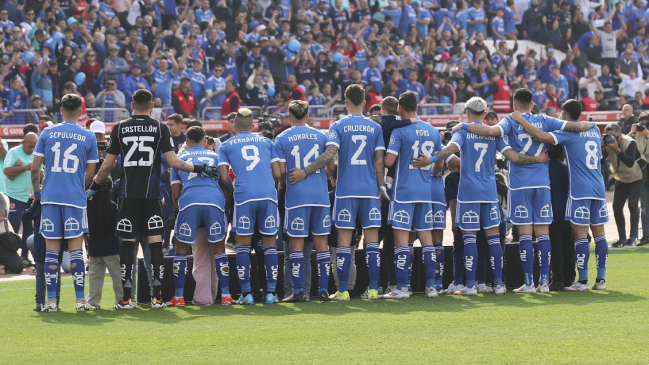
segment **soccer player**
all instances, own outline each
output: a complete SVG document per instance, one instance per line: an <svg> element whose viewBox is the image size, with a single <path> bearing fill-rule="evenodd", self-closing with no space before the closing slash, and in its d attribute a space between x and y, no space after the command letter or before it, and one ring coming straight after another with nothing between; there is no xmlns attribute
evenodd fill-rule
<svg viewBox="0 0 649 365"><path fill-rule="evenodd" d="M569 291L589 291L588 280L588 264L590 253L588 238L589 225L595 242L595 250L597 265L597 271L596 282L591 289L598 290L606 290L605 277L608 254L608 247L605 235L604 224L608 222L608 212L605 200L605 186L601 172L602 147L601 149L602 138L597 128L593 128L587 131L578 133L561 130L545 133L530 123L519 113L515 113L511 116L534 138L544 143L561 144L569 169L570 182L569 189L569 198L566 211L566 219L570 220L573 230L575 242L575 250L579 279L570 286L563 289ZM572 99L563 104L561 119L573 122L579 120L581 113L581 105L579 101Z"/></svg>
<svg viewBox="0 0 649 365"><path fill-rule="evenodd" d="M351 300L347 290L351 257L351 244L357 218L361 219L366 246L366 256L369 278L368 299L378 299L378 286L380 270L380 255L378 239L378 229L381 224L380 193L384 186L384 166L383 161L385 150L381 127L370 119L363 116L365 101L365 91L361 85L351 84L345 91L345 102L348 115L334 123L329 130L326 150L311 164L302 169L294 170L289 176L290 183L295 184L322 168L338 154L338 178L333 213L333 219L337 229L338 246L336 256L336 266L338 281L338 291L330 297L332 300L345 301Z"/></svg>
<svg viewBox="0 0 649 365"><path fill-rule="evenodd" d="M520 234L519 249L525 277L525 284L513 291L517 293L535 293L536 289L534 284L533 275L534 250L532 240L533 229L538 243L540 272L539 291L544 292L549 292L549 280L551 245L549 238L549 225L552 221L552 216L549 174L547 164L522 165L509 163L510 179L508 206L508 220L517 227ZM539 156L547 150L545 144L534 139L516 122L509 117L505 117L501 122L494 126L481 125L476 124L468 126L458 125L453 129L468 128L469 132L482 136L504 137L514 151L524 154L528 153L534 156ZM534 105L532 91L525 89L518 89L514 94L514 109L522 113L524 118L545 132L560 130L581 132L592 128L592 123L563 121L543 115L530 113Z"/></svg>
<svg viewBox="0 0 649 365"><path fill-rule="evenodd" d="M321 302L329 301L328 286L331 260L328 248L328 237L331 228L330 207L327 182L334 170L335 164L332 159L327 165L296 184L286 186L286 211L284 228L289 237L291 249L290 257L292 277L294 286L294 296L288 301L293 302L304 302L306 298L303 286L303 274L304 259L303 250L305 237L311 232L317 255L319 286L319 298ZM289 103L288 109L291 128L280 134L275 141L275 146L279 160L279 165L281 173L281 182L287 185L286 172L308 167L326 148L327 136L318 130L305 125L308 115L309 104L304 101L294 100Z"/></svg>
<svg viewBox="0 0 649 365"><path fill-rule="evenodd" d="M160 200L161 154L164 155L170 167L184 171L205 174L215 179L218 174L217 168L206 163L194 165L181 160L176 156L168 127L159 121L149 117L154 106L151 92L145 89L141 89L134 92L131 107L133 111L132 117L122 121L113 127L105 160L87 192L89 199L96 192L102 182L109 174L116 161L118 154L122 156L122 178L118 189L123 196L118 203L118 221L115 234L122 239L122 251L120 255L120 264L122 272L122 284L124 288L124 297L115 305L115 309L129 310L135 307L131 301L132 275L134 260L135 238L140 234L148 237L151 259L153 287L152 308L163 308L167 305L162 299L162 285L164 269L164 258L162 250L162 235L164 231L162 208Z"/></svg>
<svg viewBox="0 0 649 365"><path fill-rule="evenodd" d="M278 258L276 248L276 239L279 219L275 181L280 179L279 162L274 145L270 139L253 134L253 119L251 109L241 108L236 114L234 127L237 135L222 143L219 149L219 160L220 180L223 186L234 195L235 204L232 223L235 229L237 243L236 263L242 294L234 304L249 305L254 304L250 281L250 258L251 240L256 223L262 236L262 244L264 251L264 262L267 278L267 292L265 300L266 305L279 302L276 292L278 269ZM227 172L231 166L236 177L234 187Z"/></svg>
<svg viewBox="0 0 649 365"><path fill-rule="evenodd" d="M495 160L496 152L500 151L509 161L521 165L546 163L548 159L547 153L541 153L537 156L531 156L515 152L502 137L494 136L481 136L466 130L473 126L481 126L486 112L487 104L482 98L472 97L466 104L466 113L469 124L461 124L461 129L454 132L451 142L443 149L430 159L433 163L461 150L461 174L457 197L456 224L463 232L466 276L466 286L454 294L461 295L477 295L477 289L475 284L477 261L477 253L476 236L481 227L484 229L488 244L494 277L495 294L504 294L506 290L502 283L503 253L500 243L499 225L501 220L495 178ZM415 163L415 167L420 165Z"/></svg>
<svg viewBox="0 0 649 365"><path fill-rule="evenodd" d="M440 151L442 147L441 139L438 130L418 119L417 123L393 130L385 159L385 166L390 167L396 164L395 176L392 188L393 195L391 200L388 223L392 225L394 232L397 288L381 298L398 299L410 297L408 287L409 283L408 270L411 258L408 244L411 229L415 229L422 245L422 252L426 281L425 293L427 297L437 297L436 284L436 245L441 244L443 238L444 220L446 209L444 204L433 203L431 165L416 168L411 164L412 160L421 156L431 157L434 153ZM399 113L402 119L417 118L417 97L412 91L401 94L398 105ZM432 170L433 175L440 174L444 165L444 160L437 162ZM441 180L438 189L443 193Z"/></svg>
<svg viewBox="0 0 649 365"><path fill-rule="evenodd" d="M222 294L222 305L229 305L233 303L232 297L229 293L229 265L225 250L224 242L227 230L227 219L225 211L225 197L218 180L172 168L171 173L172 196L179 213L176 219L175 236L178 240L173 264L175 291L175 295L166 306L185 307L184 294L184 285L186 276L187 252L190 244L194 243L196 239L196 232L199 227L205 227L207 231L207 238L212 247ZM190 165L195 160L214 166L218 165L219 159L216 153L206 148L207 144L205 131L200 127L196 126L188 129L187 134L187 151L177 157Z"/></svg>
<svg viewBox="0 0 649 365"><path fill-rule="evenodd" d="M40 136L34 151L34 158L31 169L32 185L35 199L41 199L42 205L41 233L46 241L45 274L48 300L43 309L44 313L57 311L56 289L59 278L59 252L62 239L67 239L70 253L70 265L76 297L76 311L88 311L96 309L86 302L84 293L85 271L82 247L83 235L88 233L85 190L95 170L95 164L99 161L95 134L77 124L81 113L82 98L75 94L66 94L61 101L61 111L64 122L45 129ZM40 187L41 167L45 160L45 177L42 191Z"/></svg>

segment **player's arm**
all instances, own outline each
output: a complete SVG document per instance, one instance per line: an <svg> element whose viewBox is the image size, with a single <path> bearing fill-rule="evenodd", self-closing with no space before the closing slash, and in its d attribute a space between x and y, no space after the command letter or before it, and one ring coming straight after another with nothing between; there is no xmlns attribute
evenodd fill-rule
<svg viewBox="0 0 649 365"><path fill-rule="evenodd" d="M174 204L175 208L178 209L179 207L179 199L182 193L182 189L183 185L179 183L177 183L171 185L172 191L172 197Z"/></svg>
<svg viewBox="0 0 649 365"><path fill-rule="evenodd" d="M335 161L332 158L332 160L328 162L325 169L327 177L327 180L329 180L332 176L336 167Z"/></svg>
<svg viewBox="0 0 649 365"><path fill-rule="evenodd" d="M444 160L438 160L432 167L432 175L435 176L441 176L442 171L443 173L444 164Z"/></svg>
<svg viewBox="0 0 649 365"><path fill-rule="evenodd" d="M284 162L280 161L279 163L278 161L280 172L280 177L279 184L280 190L283 188L285 188L284 182L286 181L286 171L287 173L286 166L286 162Z"/></svg>
<svg viewBox="0 0 649 365"><path fill-rule="evenodd" d="M516 111L509 116L514 120L519 123L531 137L541 142L554 144L555 142L554 138L548 133L542 131L532 124L525 119L520 112Z"/></svg>
<svg viewBox="0 0 649 365"><path fill-rule="evenodd" d="M391 168L394 164L395 163L398 156L390 152L388 152L387 154L386 152L384 159L384 163L385 167Z"/></svg>
<svg viewBox="0 0 649 365"><path fill-rule="evenodd" d="M454 143L450 143L437 153L430 158L420 152L420 157L411 159L411 165L416 168L421 168L429 165L433 163L437 163L439 161L443 162L447 157L456 153L459 151L459 146Z"/></svg>
<svg viewBox="0 0 649 365"><path fill-rule="evenodd" d="M219 165L220 179L220 183L222 187L223 188L231 194L233 194L235 189L229 175L229 166L226 164L222 164L224 165Z"/></svg>
<svg viewBox="0 0 649 365"><path fill-rule="evenodd" d="M44 157L42 156L35 155L31 165L31 173L32 189L34 196L37 200L41 198L40 186L41 174L40 169L44 161Z"/></svg>
<svg viewBox="0 0 649 365"><path fill-rule="evenodd" d="M543 151L539 156L530 156L525 154L521 154L517 152L510 148L509 148L501 153L510 161L520 165L524 165L538 163L547 163L548 157L547 150Z"/></svg>
<svg viewBox="0 0 649 365"><path fill-rule="evenodd" d="M209 177L214 178L216 177L217 169L215 166L211 166L206 164L200 165L193 165L186 162L178 158L174 151L167 151L164 155L170 167L187 172L193 172L199 174L203 173Z"/></svg>
<svg viewBox="0 0 649 365"><path fill-rule="evenodd" d="M450 171L455 172L459 172L461 167L461 159L454 155L449 157L444 161L446 161L447 167Z"/></svg>
<svg viewBox="0 0 649 365"><path fill-rule="evenodd" d="M499 126L489 126L481 124L473 124L461 123L453 127L452 131L453 133L458 130L463 129L467 130L472 133L482 136L490 136L499 137L503 134Z"/></svg>
<svg viewBox="0 0 649 365"><path fill-rule="evenodd" d="M596 127L595 123L590 122L586 121L575 122L569 121L565 121L565 123L563 129L564 131L577 132L584 132L589 130Z"/></svg>
<svg viewBox="0 0 649 365"><path fill-rule="evenodd" d="M92 188L96 184L97 188L106 178L110 173L116 161L117 156L110 153L107 153L103 163L99 171L95 177L90 185ZM97 189L90 189L93 190Z"/></svg>
<svg viewBox="0 0 649 365"><path fill-rule="evenodd" d="M273 177L276 183L280 183L285 180L282 180L282 175L281 170L279 164L280 164L279 161L273 161L275 162L271 162L271 168Z"/></svg>
<svg viewBox="0 0 649 365"><path fill-rule="evenodd" d="M322 154L310 165L303 169L294 168L290 170L291 174L289 174L288 178L290 183L294 184L302 180L307 176L317 171L324 166L330 162L334 158L338 151L339 147L333 144L329 144L323 154Z"/></svg>
<svg viewBox="0 0 649 365"><path fill-rule="evenodd" d="M375 151L374 155L375 161L375 175L377 180L377 184L379 189L384 188L384 179L385 169L384 165L385 149L379 149Z"/></svg>

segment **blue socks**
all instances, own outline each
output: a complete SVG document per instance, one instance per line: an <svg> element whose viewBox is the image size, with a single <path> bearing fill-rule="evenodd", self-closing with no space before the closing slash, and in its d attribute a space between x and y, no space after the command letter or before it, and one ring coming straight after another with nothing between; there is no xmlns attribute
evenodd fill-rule
<svg viewBox="0 0 649 365"><path fill-rule="evenodd" d="M534 251L532 240L532 235L520 235L519 249L522 266L525 277L525 285L530 286L534 286L533 273Z"/></svg>
<svg viewBox="0 0 649 365"><path fill-rule="evenodd" d="M380 251L378 243L368 243L366 249L366 260L368 269L369 283L369 290L378 290L379 281L380 275Z"/></svg>
<svg viewBox="0 0 649 365"><path fill-rule="evenodd" d="M251 293L250 268L251 270L250 253L251 245L245 245L237 244L236 249L236 258L237 270L241 288L243 294L247 294Z"/></svg>
<svg viewBox="0 0 649 365"><path fill-rule="evenodd" d="M271 293L275 293L278 275L278 258L276 249L275 245L264 247L264 263L266 271L267 279L267 292Z"/></svg>
<svg viewBox="0 0 649 365"><path fill-rule="evenodd" d="M478 256L476 240L477 237L475 233L464 233L464 255L465 259L466 279L466 285L469 289L475 287L476 270L477 262L477 254Z"/></svg>
<svg viewBox="0 0 649 365"><path fill-rule="evenodd" d="M414 242L408 242L408 246L410 255L410 261L408 267L408 288L410 291L410 286L412 274L412 264L414 260L413 258L414 252Z"/></svg>
<svg viewBox="0 0 649 365"><path fill-rule="evenodd" d="M59 258L59 252L51 250L47 250L45 257L44 273L47 291L47 299L56 299L57 288L57 284L60 270L58 258Z"/></svg>
<svg viewBox="0 0 649 365"><path fill-rule="evenodd" d="M175 298L184 298L184 289L186 274L187 265L187 261L186 254L175 253L173 264L174 283L175 289Z"/></svg>
<svg viewBox="0 0 649 365"><path fill-rule="evenodd" d="M579 239L575 239L575 255L577 266L578 271L579 281L588 281L588 264L590 252L589 251L589 244L587 238L581 238Z"/></svg>
<svg viewBox="0 0 649 365"><path fill-rule="evenodd" d="M329 274L331 261L330 253L329 251L317 252L317 262L319 282L319 287L318 291L319 293L323 291L328 293L329 278Z"/></svg>
<svg viewBox="0 0 649 365"><path fill-rule="evenodd" d="M85 297L84 289L85 279L85 266L83 258L83 250L75 250L70 252L70 264L71 270L74 286L75 291L76 299L84 299Z"/></svg>
<svg viewBox="0 0 649 365"><path fill-rule="evenodd" d="M502 248L500 244L500 234L495 234L486 236L487 242L489 247L489 251L491 266L493 272L494 280L494 286L502 285L503 261L503 252Z"/></svg>
<svg viewBox="0 0 649 365"><path fill-rule="evenodd" d="M551 243L548 235L538 235L537 239L539 254L539 259L540 277L539 284L549 284L550 265L551 257Z"/></svg>
<svg viewBox="0 0 649 365"><path fill-rule="evenodd" d="M229 262L226 254L224 253L222 254L218 254L214 256L217 276L219 280L219 283L221 287L221 295L229 295Z"/></svg>
<svg viewBox="0 0 649 365"><path fill-rule="evenodd" d="M608 246L605 235L601 235L594 238L595 244L595 251L597 267L597 275L596 280L605 279L606 270L608 255Z"/></svg>
<svg viewBox="0 0 649 365"><path fill-rule="evenodd" d="M409 274L408 269L410 265L411 257L409 249L407 246L402 246L395 248L395 265L397 280L397 288L403 291L407 291L409 283Z"/></svg>
<svg viewBox="0 0 649 365"><path fill-rule="evenodd" d="M338 280L338 292L342 293L348 290L349 272L351 261L351 247L337 247L336 267Z"/></svg>
<svg viewBox="0 0 649 365"><path fill-rule="evenodd" d="M303 284L303 276L304 256L302 251L290 252L290 259L292 278L294 289L294 293L298 294L304 291Z"/></svg>
<svg viewBox="0 0 649 365"><path fill-rule="evenodd" d="M462 285L463 283L465 271L464 268L464 247L462 235L461 233L457 234L454 234L453 251L453 263L454 285Z"/></svg>
<svg viewBox="0 0 649 365"><path fill-rule="evenodd" d="M435 281L435 289L439 290L443 289L443 282L442 284L444 268L445 255L445 251L443 246L441 242L433 243L436 253L436 258Z"/></svg>
<svg viewBox="0 0 649 365"><path fill-rule="evenodd" d="M436 286L436 278L438 273L437 264L436 251L436 247L431 245L422 247L422 260L424 267L426 279L426 286L427 288Z"/></svg>

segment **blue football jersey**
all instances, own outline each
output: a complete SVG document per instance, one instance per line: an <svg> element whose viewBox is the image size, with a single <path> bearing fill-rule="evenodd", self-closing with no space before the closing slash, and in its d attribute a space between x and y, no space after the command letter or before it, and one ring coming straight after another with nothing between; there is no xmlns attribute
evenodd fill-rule
<svg viewBox="0 0 649 365"><path fill-rule="evenodd" d="M382 131L380 126L368 118L361 115L348 115L333 124L329 129L327 145L332 144L338 146L338 178L336 192L336 196L340 198L352 197L363 198L369 197L378 198L378 185L376 179L374 167L374 153L378 150L385 150Z"/></svg>
<svg viewBox="0 0 649 365"><path fill-rule="evenodd" d="M457 200L464 203L477 203L498 202L495 177L495 159L497 151L503 152L508 149L511 148L503 138L490 136L480 136L469 132L465 130L459 130L453 134L451 142L455 144L460 148L461 154L461 169Z"/></svg>
<svg viewBox="0 0 649 365"><path fill-rule="evenodd" d="M557 144L561 143L568 166L570 179L569 196L573 199L577 200L584 199L588 199L605 200L605 187L603 178L601 172L601 160L602 156L601 147L601 135L596 127L585 132L575 132L559 131L551 132Z"/></svg>
<svg viewBox="0 0 649 365"><path fill-rule="evenodd" d="M393 197L396 202L403 203L409 203L432 202L431 188L431 165L421 168L416 168L411 165L411 160L415 157L419 157L421 153L429 157L441 150L441 139L438 131L427 123L420 120L417 123L393 130L391 135L387 153L397 155L395 170L395 176L393 186Z"/></svg>
<svg viewBox="0 0 649 365"><path fill-rule="evenodd" d="M325 134L314 128L307 126L295 126L281 133L275 140L275 149L280 162L286 162L287 177L290 173L290 170L294 168L302 169L308 166L315 161L321 153L325 152L327 139ZM321 169L307 176L304 180L292 185L286 180L286 208L289 209L304 206L322 206L329 207L328 187L325 166Z"/></svg>
<svg viewBox="0 0 649 365"><path fill-rule="evenodd" d="M85 185L86 163L98 163L97 141L94 134L76 123L64 122L47 128L41 133L33 154L44 158L46 167L42 193L42 204L52 204L65 205L80 208L86 208L86 189Z"/></svg>
<svg viewBox="0 0 649 365"><path fill-rule="evenodd" d="M498 124L501 130L501 135L511 147L516 152L533 156L538 156L544 151L548 149L545 143L540 142L531 137L523 128L520 124L509 117L505 117ZM548 164L538 164L521 165L509 162L509 169L510 189L515 190L527 188L550 188ZM525 113L522 116L533 125L545 132L550 132L563 129L565 122L545 115Z"/></svg>
<svg viewBox="0 0 649 365"><path fill-rule="evenodd" d="M222 143L219 149L219 165L230 165L236 178L234 184L235 188L234 199L237 206L249 201L270 200L277 203L277 194L271 168L271 162L278 161L273 142L266 137L255 135L249 132L245 132L233 137Z"/></svg>
<svg viewBox="0 0 649 365"><path fill-rule="evenodd" d="M225 197L223 192L219 185L218 180L203 176L196 173L191 173L171 168L171 184L183 184L182 194L179 199L179 210L181 211L192 205L204 205L215 206L224 212L225 205ZM219 162L219 156L212 151L196 146L177 156L182 160L190 164L197 164L201 165L205 163L211 166L217 166Z"/></svg>

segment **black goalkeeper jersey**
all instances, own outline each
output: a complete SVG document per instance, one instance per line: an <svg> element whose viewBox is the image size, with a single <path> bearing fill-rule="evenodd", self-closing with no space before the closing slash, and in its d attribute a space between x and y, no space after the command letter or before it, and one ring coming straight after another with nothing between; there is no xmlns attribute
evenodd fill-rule
<svg viewBox="0 0 649 365"><path fill-rule="evenodd" d="M113 155L122 155L121 168L122 172L119 186L120 196L127 198L137 198L160 199L161 154L174 150L170 132L167 126L159 121L143 115L135 115L130 118L122 121L114 126L108 146L107 152Z"/></svg>

